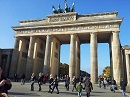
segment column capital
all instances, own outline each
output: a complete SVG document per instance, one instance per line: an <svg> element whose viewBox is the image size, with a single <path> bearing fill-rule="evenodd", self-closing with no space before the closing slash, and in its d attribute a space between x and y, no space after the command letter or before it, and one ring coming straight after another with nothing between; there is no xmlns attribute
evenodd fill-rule
<svg viewBox="0 0 130 97"><path fill-rule="evenodd" d="M78 35L75 33L71 33L70 36L73 35Z"/></svg>
<svg viewBox="0 0 130 97"><path fill-rule="evenodd" d="M97 32L90 32L90 36L92 34L97 34Z"/></svg>
<svg viewBox="0 0 130 97"><path fill-rule="evenodd" d="M112 31L112 33L119 33L121 31Z"/></svg>

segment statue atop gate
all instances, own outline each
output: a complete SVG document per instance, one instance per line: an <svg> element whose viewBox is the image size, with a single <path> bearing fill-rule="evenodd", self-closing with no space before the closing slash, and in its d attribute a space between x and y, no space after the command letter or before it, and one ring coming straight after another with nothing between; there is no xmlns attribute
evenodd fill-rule
<svg viewBox="0 0 130 97"><path fill-rule="evenodd" d="M75 3L72 4L72 8L68 7L67 0L64 0L65 8L63 9L60 8L60 4L58 4L58 9L55 9L54 5L52 5L52 10L54 14L62 13L75 12L75 6L74 8Z"/></svg>

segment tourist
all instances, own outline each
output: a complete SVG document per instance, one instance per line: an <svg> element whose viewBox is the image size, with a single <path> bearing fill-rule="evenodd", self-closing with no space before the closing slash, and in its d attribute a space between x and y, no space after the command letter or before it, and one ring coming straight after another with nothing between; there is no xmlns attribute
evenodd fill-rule
<svg viewBox="0 0 130 97"><path fill-rule="evenodd" d="M8 90L11 89L12 85L11 82L12 81L4 76L2 66L0 66L0 97L8 97Z"/></svg>
<svg viewBox="0 0 130 97"><path fill-rule="evenodd" d="M25 83L25 74L23 73L21 77L21 85L24 85Z"/></svg>
<svg viewBox="0 0 130 97"><path fill-rule="evenodd" d="M57 90L57 94L59 94L58 84L59 80L57 75L56 75L53 82L50 84L53 84L53 87L51 93L51 95L56 87Z"/></svg>
<svg viewBox="0 0 130 97"><path fill-rule="evenodd" d="M16 72L14 75L14 82L18 82L18 74Z"/></svg>
<svg viewBox="0 0 130 97"><path fill-rule="evenodd" d="M101 78L100 77L98 78L99 88L101 88Z"/></svg>
<svg viewBox="0 0 130 97"><path fill-rule="evenodd" d="M107 81L106 77L105 79L104 77L103 83L104 89L106 89Z"/></svg>
<svg viewBox="0 0 130 97"><path fill-rule="evenodd" d="M87 97L90 97L90 93L92 89L93 91L93 86L90 80L91 79L87 79L84 86L86 93Z"/></svg>
<svg viewBox="0 0 130 97"><path fill-rule="evenodd" d="M38 79L39 91L43 90L41 89L42 81L43 80L42 77L42 73L40 71Z"/></svg>
<svg viewBox="0 0 130 97"><path fill-rule="evenodd" d="M65 79L65 85L67 92L69 89L70 79L71 78L67 75Z"/></svg>
<svg viewBox="0 0 130 97"><path fill-rule="evenodd" d="M126 94L125 93L127 84L124 80L123 78L120 83L121 88L123 97L126 97Z"/></svg>
<svg viewBox="0 0 130 97"><path fill-rule="evenodd" d="M30 91L34 91L34 85L36 78L34 74L35 73L32 73L30 81L31 83L31 87Z"/></svg>
<svg viewBox="0 0 130 97"><path fill-rule="evenodd" d="M53 78L51 73L49 80L49 89L48 93L51 93L52 89L52 87L50 87L54 84L52 82L55 80Z"/></svg>
<svg viewBox="0 0 130 97"><path fill-rule="evenodd" d="M73 76L72 81L73 87L72 92L73 92L75 88L76 91L76 88L77 80L75 76Z"/></svg>
<svg viewBox="0 0 130 97"><path fill-rule="evenodd" d="M112 87L111 91L114 93L115 93L116 83L116 82L113 77L111 82L112 86L111 89Z"/></svg>
<svg viewBox="0 0 130 97"><path fill-rule="evenodd" d="M80 81L76 89L78 93L78 97L81 97L82 93L83 85L82 87L81 83Z"/></svg>

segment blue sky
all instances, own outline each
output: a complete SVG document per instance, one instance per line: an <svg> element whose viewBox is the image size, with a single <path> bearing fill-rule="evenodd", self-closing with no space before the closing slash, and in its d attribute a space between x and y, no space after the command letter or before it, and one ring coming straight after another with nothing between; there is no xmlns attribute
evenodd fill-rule
<svg viewBox="0 0 130 97"><path fill-rule="evenodd" d="M52 14L52 10L51 6L53 5L57 8L59 3L61 6L61 8L64 8L64 0L0 0L0 48L13 48L14 46L14 32L11 27L14 26L18 26L20 20L28 20L35 19L46 18L47 15ZM118 17L122 17L124 18L120 28L120 38L121 44L122 46L126 45L130 45L130 11L129 13L130 5L130 0L67 0L69 8L70 6L71 8L72 3L75 2L75 9L78 14L87 14L103 12L109 12L118 11ZM102 70L105 66L109 66L110 64L109 59L110 61L109 50L109 46L106 42L105 44L98 44L98 60L99 74L101 74ZM81 47L81 69L86 71L89 72L90 72L90 45L88 44L82 44ZM69 63L69 52L70 50L69 45L62 45L61 48L61 62L64 63Z"/></svg>

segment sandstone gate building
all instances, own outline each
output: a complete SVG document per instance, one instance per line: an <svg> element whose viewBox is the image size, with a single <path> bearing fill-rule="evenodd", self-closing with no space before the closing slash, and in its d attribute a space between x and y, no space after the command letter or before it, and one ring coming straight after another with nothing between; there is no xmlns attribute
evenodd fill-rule
<svg viewBox="0 0 130 97"><path fill-rule="evenodd" d="M98 43L107 43L109 44L110 58L111 76L119 83L122 77L126 78L129 84L130 84L130 56L129 58L130 51L130 47L128 46L122 47L120 41L119 36L120 30L120 26L122 22L123 18L121 18L117 17L118 12L108 12L92 14L88 14L80 15L76 12L70 12L68 13L52 14L47 16L45 19L27 20L20 21L20 25L18 26L12 27L15 32L15 46L12 55L11 64L10 68L8 72L10 77L13 77L15 72L16 73L22 76L22 73L26 73L26 77L29 78L33 72L38 76L38 72L43 72L45 74L51 74L53 75L58 74L58 70L60 61L60 46L63 44L70 44L70 54L69 71L69 75L71 79L75 74L76 78L80 76L80 45L84 43L90 43L90 67L91 81L95 84L98 80L98 56L97 52L98 48ZM89 64L85 65L88 66Z"/></svg>

